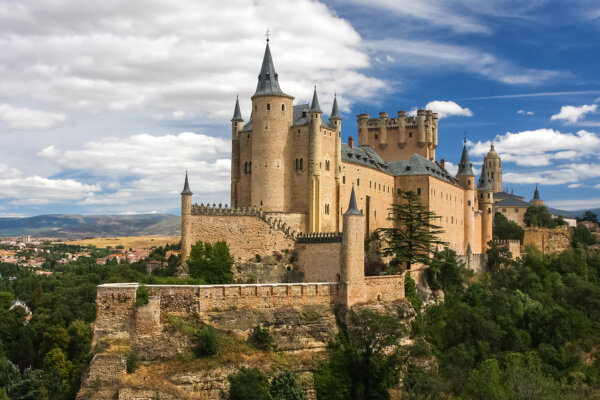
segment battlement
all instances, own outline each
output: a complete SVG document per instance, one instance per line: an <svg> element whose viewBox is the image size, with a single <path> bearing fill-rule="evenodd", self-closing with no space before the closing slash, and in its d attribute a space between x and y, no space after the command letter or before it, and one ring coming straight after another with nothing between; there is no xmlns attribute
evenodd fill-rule
<svg viewBox="0 0 600 400"><path fill-rule="evenodd" d="M500 240L497 239L493 241L494 244L499 246L506 245L511 245L509 244L516 245L520 245L520 241L518 240L512 240L510 239Z"/></svg>
<svg viewBox="0 0 600 400"><path fill-rule="evenodd" d="M377 130L381 128L382 124L382 120L378 118L369 118L367 122L367 128L370 130ZM403 118L405 122L405 127L410 128L414 128L416 129L418 125L418 121L417 117L408 116ZM387 118L385 126L388 128L399 128L399 118ZM426 125L428 124L426 121Z"/></svg>
<svg viewBox="0 0 600 400"><path fill-rule="evenodd" d="M304 233L298 234L296 238L296 242L300 244L307 243L337 243L342 241L342 232L331 232L325 233L321 233Z"/></svg>
<svg viewBox="0 0 600 400"><path fill-rule="evenodd" d="M191 215L198 215L223 216L244 216L257 217L269 225L273 229L281 231L289 238L295 240L301 234L297 231L281 218L265 212L257 207L242 207L236 208L228 207L227 203L223 208L222 203L210 205L210 204L205 205L202 203L199 205L194 203L191 207Z"/></svg>

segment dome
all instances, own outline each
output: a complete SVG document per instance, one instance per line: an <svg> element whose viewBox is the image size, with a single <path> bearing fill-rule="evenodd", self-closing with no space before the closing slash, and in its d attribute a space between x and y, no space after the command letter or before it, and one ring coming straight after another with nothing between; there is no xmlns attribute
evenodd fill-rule
<svg viewBox="0 0 600 400"><path fill-rule="evenodd" d="M499 155L498 154L495 150L494 148L494 144L491 144L490 150L485 157L487 159L500 159Z"/></svg>

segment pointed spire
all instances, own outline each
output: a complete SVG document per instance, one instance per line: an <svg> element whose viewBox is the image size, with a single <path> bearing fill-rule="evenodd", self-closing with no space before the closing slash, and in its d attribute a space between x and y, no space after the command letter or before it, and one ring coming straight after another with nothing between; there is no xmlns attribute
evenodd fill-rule
<svg viewBox="0 0 600 400"><path fill-rule="evenodd" d="M330 119L341 119L339 112L337 101L337 97L338 96L334 95L334 100L331 115L330 114Z"/></svg>
<svg viewBox="0 0 600 400"><path fill-rule="evenodd" d="M540 198L538 187L538 185L536 182L536 187L534 193L534 200L539 200Z"/></svg>
<svg viewBox="0 0 600 400"><path fill-rule="evenodd" d="M257 88L254 96L261 95L287 95L283 93L279 86L278 79L278 74L276 73L270 50L269 42L267 41L266 49L264 54L262 66L259 75Z"/></svg>
<svg viewBox="0 0 600 400"><path fill-rule="evenodd" d="M310 109L309 108L309 113L321 113L321 112L318 100L316 85L315 85L313 97Z"/></svg>
<svg viewBox="0 0 600 400"><path fill-rule="evenodd" d="M464 175L465 176L474 176L474 174L472 168L472 164L469 157L466 142L466 138L465 138L462 155L461 158L457 175L458 176Z"/></svg>
<svg viewBox="0 0 600 400"><path fill-rule="evenodd" d="M354 188L354 185L352 188L348 209L345 214L346 215L362 215L362 213L358 210Z"/></svg>
<svg viewBox="0 0 600 400"><path fill-rule="evenodd" d="M189 186L187 170L186 172L184 186L183 190L181 193L181 195L191 195L193 194L190 189Z"/></svg>
<svg viewBox="0 0 600 400"><path fill-rule="evenodd" d="M236 101L233 118L232 119L231 121L233 122L240 121L238 122L243 122L243 120L240 109L238 96L236 96Z"/></svg>
<svg viewBox="0 0 600 400"><path fill-rule="evenodd" d="M492 190L491 181L487 176L487 172L486 163L484 162L482 167L480 179L478 180L477 189L480 190Z"/></svg>

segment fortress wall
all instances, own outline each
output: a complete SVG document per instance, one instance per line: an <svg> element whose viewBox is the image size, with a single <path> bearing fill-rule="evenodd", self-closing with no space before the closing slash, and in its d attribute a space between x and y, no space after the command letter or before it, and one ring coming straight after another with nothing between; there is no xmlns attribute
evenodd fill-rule
<svg viewBox="0 0 600 400"><path fill-rule="evenodd" d="M274 219L280 219L293 229L298 232L307 232L307 213L300 213L266 212L265 215Z"/></svg>
<svg viewBox="0 0 600 400"><path fill-rule="evenodd" d="M475 227L474 232L474 242L471 247L472 247L472 252L476 254L481 254L482 250L482 245L481 241L482 235L482 213L475 211L474 226ZM475 208L477 211L477 204L475 204Z"/></svg>
<svg viewBox="0 0 600 400"><path fill-rule="evenodd" d="M219 241L225 241L228 245L232 256L237 260L248 260L258 254L262 256L269 255L274 251L279 251L293 248L294 241L283 232L273 228L256 216L228 215L191 215L191 226L192 246L199 240L212 243Z"/></svg>
<svg viewBox="0 0 600 400"><path fill-rule="evenodd" d="M141 335L150 335L160 330L161 329L160 318L160 297L153 296L148 298L148 304L136 308L135 325L135 331Z"/></svg>
<svg viewBox="0 0 600 400"><path fill-rule="evenodd" d="M405 275L404 275L380 276L375 276L365 277L364 281L365 283L365 302L371 302L382 301L387 302L405 298L405 286L404 288Z"/></svg>
<svg viewBox="0 0 600 400"><path fill-rule="evenodd" d="M561 226L553 229L547 228L525 228L524 242L522 243L526 246L531 244L537 247L541 252L545 254L562 252L563 251L570 246L572 238L572 230L567 226Z"/></svg>
<svg viewBox="0 0 600 400"><path fill-rule="evenodd" d="M429 204L429 210L434 212L439 218L433 222L440 226L443 232L440 236L441 240L447 242L449 248L461 254L464 248L464 232L465 228L464 223L464 214L465 210L464 203L465 192L463 188L454 185L436 178L428 176L421 179L426 178L429 183L429 199L424 199L423 204ZM475 236L475 242L479 241L480 236ZM420 183L425 185L425 182Z"/></svg>
<svg viewBox="0 0 600 400"><path fill-rule="evenodd" d="M342 263L341 256L341 242L335 242L331 243L300 243L296 244L296 250L298 254L298 258L296 265L304 274L304 280L311 282L338 282L341 272L340 268Z"/></svg>
<svg viewBox="0 0 600 400"><path fill-rule="evenodd" d="M137 284L106 284L98 286L96 299L97 315L94 325L94 332L100 332L103 334L115 332L128 331L132 326L130 325L134 322Z"/></svg>

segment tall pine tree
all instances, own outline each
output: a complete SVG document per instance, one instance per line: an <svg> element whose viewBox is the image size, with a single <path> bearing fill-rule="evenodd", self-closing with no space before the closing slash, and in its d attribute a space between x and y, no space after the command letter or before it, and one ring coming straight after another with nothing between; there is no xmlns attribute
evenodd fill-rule
<svg viewBox="0 0 600 400"><path fill-rule="evenodd" d="M419 195L412 191L399 191L400 202L392 206L388 220L393 221L393 228L381 228L377 230L378 237L383 241L383 256L393 256L391 266L396 269L404 265L409 270L414 263L429 264L430 256L438 245L444 246L448 244L438 238L443 231L440 226L434 224L434 220L439 217L421 203Z"/></svg>

